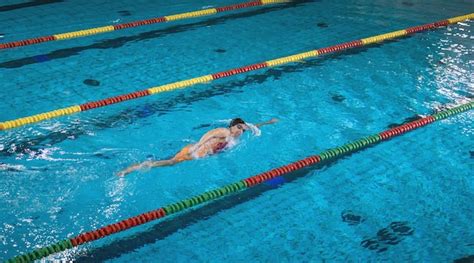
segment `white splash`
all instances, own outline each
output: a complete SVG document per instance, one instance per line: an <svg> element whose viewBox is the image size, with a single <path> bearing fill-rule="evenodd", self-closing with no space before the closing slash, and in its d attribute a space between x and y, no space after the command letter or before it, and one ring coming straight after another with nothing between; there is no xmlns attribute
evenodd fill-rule
<svg viewBox="0 0 474 263"><path fill-rule="evenodd" d="M21 165L15 165L0 163L0 171L5 170L10 170L23 171L27 168L25 166Z"/></svg>
<svg viewBox="0 0 474 263"><path fill-rule="evenodd" d="M247 125L250 129L253 135L259 137L257 136L261 136L261 131L258 127L251 123L246 123Z"/></svg>

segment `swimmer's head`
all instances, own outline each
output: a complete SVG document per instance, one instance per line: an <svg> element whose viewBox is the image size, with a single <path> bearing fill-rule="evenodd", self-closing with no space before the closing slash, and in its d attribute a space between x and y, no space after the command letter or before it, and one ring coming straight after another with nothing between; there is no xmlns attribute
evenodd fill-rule
<svg viewBox="0 0 474 263"><path fill-rule="evenodd" d="M232 137L237 137L239 136L249 128L244 121L240 118L235 118L230 122L229 129Z"/></svg>

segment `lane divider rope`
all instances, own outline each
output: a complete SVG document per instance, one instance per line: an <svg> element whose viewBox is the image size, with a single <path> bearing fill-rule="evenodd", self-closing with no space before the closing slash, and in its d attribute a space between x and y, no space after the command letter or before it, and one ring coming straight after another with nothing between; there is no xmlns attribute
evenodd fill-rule
<svg viewBox="0 0 474 263"><path fill-rule="evenodd" d="M194 18L212 15L228 11L258 6L273 4L284 3L288 2L288 0L258 0L254 1L241 3L220 7L188 12L143 20L136 21L114 25L111 25L63 33L47 36L39 37L4 43L0 43L0 49L9 49L17 47L32 45L51 41L71 39L76 38L83 37L105 33L119 30L153 24Z"/></svg>
<svg viewBox="0 0 474 263"><path fill-rule="evenodd" d="M167 84L113 97L60 109L8 121L0 122L0 130L6 130L45 120L105 106L160 93L189 87L198 84L210 83L213 80L260 69L268 67L272 67L295 62L325 54L331 53L381 42L420 32L437 28L469 19L474 19L474 13L452 18L428 24L422 25L362 39L339 44L306 52L275 59L260 63L245 66L225 71L199 77Z"/></svg>
<svg viewBox="0 0 474 263"><path fill-rule="evenodd" d="M317 155L310 156L306 158L268 171L242 180L204 193L161 208L138 215L88 232L82 233L76 236L33 251L28 253L17 256L7 261L9 263L14 263L29 262L43 258L55 253L67 250L85 243L93 241L136 226L141 225L213 200L220 198L273 179L276 177L328 160L339 158L350 153L358 151L429 124L472 109L474 108L474 102L471 102L407 123L376 134L364 137L360 139L335 148L329 149Z"/></svg>

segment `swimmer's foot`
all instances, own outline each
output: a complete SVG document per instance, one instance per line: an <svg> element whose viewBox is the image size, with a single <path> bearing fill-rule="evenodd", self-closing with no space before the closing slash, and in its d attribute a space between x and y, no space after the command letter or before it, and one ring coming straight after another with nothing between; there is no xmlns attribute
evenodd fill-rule
<svg viewBox="0 0 474 263"><path fill-rule="evenodd" d="M141 169L145 167L149 167L150 163L150 161L147 161L140 164L136 164L129 167L121 171L116 174L117 176L122 177L134 171Z"/></svg>
<svg viewBox="0 0 474 263"><path fill-rule="evenodd" d="M132 169L128 168L126 169L125 169L117 173L116 175L120 177L123 177L134 171L136 169Z"/></svg>
<svg viewBox="0 0 474 263"><path fill-rule="evenodd" d="M183 161L185 161L188 159L178 160L174 159L170 159L168 160L150 161L146 161L142 163L133 165L121 171L116 174L117 176L122 177L132 172L142 169L147 169L156 167L169 166L170 166Z"/></svg>
<svg viewBox="0 0 474 263"><path fill-rule="evenodd" d="M121 171L117 173L116 172L116 176L121 177L123 177L128 174L126 171Z"/></svg>

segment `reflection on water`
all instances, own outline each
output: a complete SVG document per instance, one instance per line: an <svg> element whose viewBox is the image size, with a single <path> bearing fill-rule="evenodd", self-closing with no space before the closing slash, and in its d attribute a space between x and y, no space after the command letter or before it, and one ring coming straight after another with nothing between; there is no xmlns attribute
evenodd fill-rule
<svg viewBox="0 0 474 263"><path fill-rule="evenodd" d="M437 43L433 44L436 49L436 54L427 56L431 65L436 83L438 93L442 95L453 105L457 105L469 102L473 98L474 92L474 73L473 69L474 61L472 57L465 63L466 58L469 58L469 54L472 53L472 37L470 37L470 26L465 23L460 23L456 26L448 26L443 36Z"/></svg>

